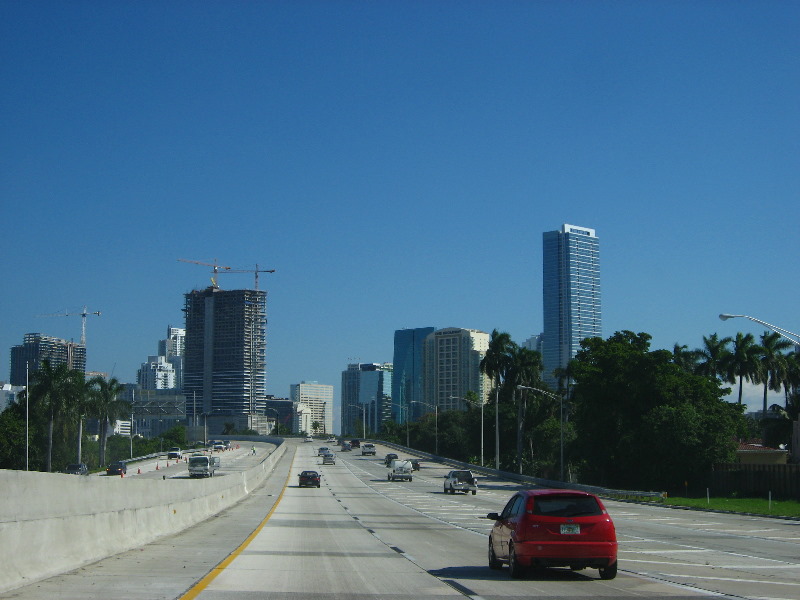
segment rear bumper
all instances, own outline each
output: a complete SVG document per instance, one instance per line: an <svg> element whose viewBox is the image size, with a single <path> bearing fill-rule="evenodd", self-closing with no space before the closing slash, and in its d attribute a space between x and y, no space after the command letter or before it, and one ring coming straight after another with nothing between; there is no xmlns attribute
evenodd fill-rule
<svg viewBox="0 0 800 600"><path fill-rule="evenodd" d="M514 546L517 558L522 565L531 566L568 566L591 567L606 567L616 562L618 546L616 542L584 542L572 541L570 542L516 542Z"/></svg>

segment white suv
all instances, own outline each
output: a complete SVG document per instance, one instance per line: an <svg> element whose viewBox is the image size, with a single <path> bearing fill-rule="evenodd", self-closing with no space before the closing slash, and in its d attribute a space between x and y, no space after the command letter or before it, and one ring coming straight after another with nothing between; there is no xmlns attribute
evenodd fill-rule
<svg viewBox="0 0 800 600"><path fill-rule="evenodd" d="M468 494L471 491L474 496L478 492L477 477L475 477L470 470L452 470L445 477L446 479L443 490L445 494L449 493L454 495L456 491L461 491Z"/></svg>

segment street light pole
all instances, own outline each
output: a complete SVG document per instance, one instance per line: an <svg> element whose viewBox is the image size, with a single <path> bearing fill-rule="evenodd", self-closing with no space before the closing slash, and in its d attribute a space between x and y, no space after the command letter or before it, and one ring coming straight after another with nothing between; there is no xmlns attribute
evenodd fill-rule
<svg viewBox="0 0 800 600"><path fill-rule="evenodd" d="M720 320L726 320L739 317L748 319L763 325L769 328L797 346L800 346L800 334L794 333L771 324L751 316L746 315L730 314L723 313L719 315Z"/></svg>

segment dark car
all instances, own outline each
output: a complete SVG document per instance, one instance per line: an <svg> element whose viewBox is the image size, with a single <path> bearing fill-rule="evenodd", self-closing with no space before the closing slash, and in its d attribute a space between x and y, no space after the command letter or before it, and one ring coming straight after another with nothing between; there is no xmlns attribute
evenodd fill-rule
<svg viewBox="0 0 800 600"><path fill-rule="evenodd" d="M509 564L511 577L521 578L529 568L568 567L576 571L589 567L599 569L600 579L609 580L617 575L617 554L618 546L613 521L599 498L592 494L580 491L552 489L519 490L509 501L500 514L490 513L487 518L495 520L489 539L488 560L490 569L500 569L503 564Z"/></svg>
<svg viewBox="0 0 800 600"><path fill-rule="evenodd" d="M386 466L390 465L392 460L395 460L399 458L397 454L393 453L388 453L385 457L384 462Z"/></svg>
<svg viewBox="0 0 800 600"><path fill-rule="evenodd" d="M420 470L421 466L421 463L419 459L411 459L412 469L413 470Z"/></svg>
<svg viewBox="0 0 800 600"><path fill-rule="evenodd" d="M350 441L350 443L352 448L360 448L360 440L356 439L354 439Z"/></svg>
<svg viewBox="0 0 800 600"><path fill-rule="evenodd" d="M121 461L117 461L110 464L106 469L106 475L123 475L127 473L127 467L125 463Z"/></svg>
<svg viewBox="0 0 800 600"><path fill-rule="evenodd" d="M67 466L64 472L67 474L82 475L88 475L89 471L87 465L84 463L75 463Z"/></svg>
<svg viewBox="0 0 800 600"><path fill-rule="evenodd" d="M299 474L299 487L315 487L319 488L321 484L320 475L317 471L304 471Z"/></svg>

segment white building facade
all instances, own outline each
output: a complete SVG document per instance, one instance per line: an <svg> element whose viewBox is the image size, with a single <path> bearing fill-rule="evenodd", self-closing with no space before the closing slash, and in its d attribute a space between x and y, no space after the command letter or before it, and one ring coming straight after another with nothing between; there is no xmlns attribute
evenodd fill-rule
<svg viewBox="0 0 800 600"><path fill-rule="evenodd" d="M311 381L290 385L290 400L295 403L297 417L294 422L295 426L294 433L305 432L310 434L329 435L333 434L333 385L323 384ZM314 427L315 422L319 427ZM302 416L300 409L302 405Z"/></svg>

